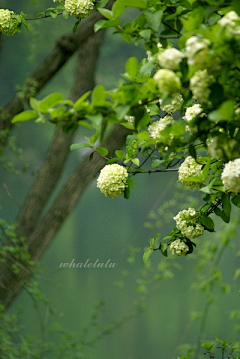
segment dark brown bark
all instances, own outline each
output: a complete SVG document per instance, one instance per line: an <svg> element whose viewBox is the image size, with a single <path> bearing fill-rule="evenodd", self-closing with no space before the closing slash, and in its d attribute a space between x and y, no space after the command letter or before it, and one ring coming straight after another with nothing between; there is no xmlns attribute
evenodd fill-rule
<svg viewBox="0 0 240 359"><path fill-rule="evenodd" d="M97 152L90 163L89 159L89 155L86 155L80 165L70 177L47 214L28 238L29 251L33 260L37 261L41 256L54 238L66 219L73 209L86 188L96 176L106 162ZM26 270L22 270L19 276L17 276L5 266L0 266L1 270L0 281L1 285L0 290L0 301L7 309L21 290L24 284L28 282L31 277L31 273ZM124 145L126 137L131 132L120 125L116 125L105 141L105 146L109 149L109 153L113 154L115 150L120 148Z"/></svg>
<svg viewBox="0 0 240 359"><path fill-rule="evenodd" d="M63 133L61 129L57 129L54 138L38 176L33 186L26 197L23 205L20 210L16 220L17 226L17 232L18 236L24 236L28 237L32 232L48 201L60 177L69 153L69 149L75 131L68 133ZM75 76L76 80L74 83L71 95L71 100L76 101L80 96L94 87L95 83L95 75L94 77L99 51L103 37L104 32L100 32L91 36L81 47L79 52L77 70Z"/></svg>

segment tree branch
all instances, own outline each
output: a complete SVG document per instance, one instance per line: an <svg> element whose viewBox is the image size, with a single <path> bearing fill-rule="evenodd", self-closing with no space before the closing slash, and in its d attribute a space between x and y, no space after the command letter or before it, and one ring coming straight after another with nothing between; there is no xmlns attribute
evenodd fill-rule
<svg viewBox="0 0 240 359"><path fill-rule="evenodd" d="M103 18L101 14L95 11L89 18L87 18L77 30L74 39L72 33L64 35L58 39L55 48L50 53L46 59L29 78L23 86L28 88L34 86L35 94L37 94L49 81L62 67L77 50L87 39L90 35L94 34L94 24L99 20ZM0 130L10 130L14 126L11 122L12 117L24 110L23 102L28 103L31 95L28 92L23 100L16 94L5 107L1 113L0 122ZM0 146L4 146L5 142L0 144Z"/></svg>

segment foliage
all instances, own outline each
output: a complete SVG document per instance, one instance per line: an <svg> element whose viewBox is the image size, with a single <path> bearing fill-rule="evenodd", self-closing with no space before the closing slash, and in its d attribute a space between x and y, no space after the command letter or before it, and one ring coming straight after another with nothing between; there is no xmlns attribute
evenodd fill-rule
<svg viewBox="0 0 240 359"><path fill-rule="evenodd" d="M30 104L32 109L24 111L13 118L13 123L34 119L38 122L48 121L61 125L64 131L71 131L79 124L84 124L97 132L84 143L73 144L71 149L88 147L98 152L108 160L107 164L118 164L127 168L129 179L126 185L125 198L129 198L130 190L133 186L133 176L142 173L179 171L179 180L191 188L196 188L203 193L202 203L191 219L186 217L182 225L178 224L156 247L157 237L152 240L143 260L147 261L154 250L159 249L165 256L171 243L179 241L189 248L181 254L191 254L195 246L193 239L203 233L196 229L202 227L205 231L214 232L214 220L213 213L227 223L231 220L231 205L239 206L238 186L234 183L239 182L238 148L239 136L239 57L239 25L238 8L235 1L221 2L199 1L131 1L117 0L110 10L103 8L102 3L98 3L97 9L106 19L95 23L95 31L111 26L128 42L143 42L149 57L139 62L134 56L127 60L124 73L118 87L107 92L102 85L96 86L92 93L88 92L75 102L64 100L60 93L53 93L40 100L31 97ZM117 150L114 158L108 157L108 150L97 141L104 144L104 134L107 128L116 122L132 130L132 135L128 136L125 151ZM140 14L130 22L121 24L121 15L127 7L139 8ZM224 165L235 159L234 165L236 169L232 176ZM179 168L179 163L192 157L196 164L184 162ZM180 106L176 107L176 95L181 99ZM180 175L180 169L186 167L185 174ZM180 50L173 51L176 41ZM199 110L194 113L196 104ZM198 165L199 171L194 170Z"/></svg>

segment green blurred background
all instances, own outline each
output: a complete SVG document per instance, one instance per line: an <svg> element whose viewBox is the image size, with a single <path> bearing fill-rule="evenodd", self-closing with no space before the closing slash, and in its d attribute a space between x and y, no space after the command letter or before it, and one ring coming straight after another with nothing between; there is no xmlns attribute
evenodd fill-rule
<svg viewBox="0 0 240 359"><path fill-rule="evenodd" d="M21 308L20 322L23 327L23 332L39 336L41 332L41 322L48 327L53 322L60 322L67 331L81 331L84 325L89 321L94 305L100 301L105 301L104 311L100 314L100 321L105 324L134 313L136 307L133 303L140 295L145 295L147 305L145 311L126 323L120 328L98 342L89 352L93 358L100 359L111 357L115 359L139 359L152 358L169 359L176 356L176 347L183 342L196 344L199 332L200 322L190 323L190 312L204 310L205 296L190 288L195 276L194 269L196 262L194 257L174 258L174 264L180 267L173 269L173 278L162 281L154 281L147 289L142 278L143 263L142 259L143 249L148 246L149 239L160 231L164 236L173 228L174 221L161 228L148 229L143 226L148 219L150 211L157 210L162 203L170 200L179 189L174 187L177 174L136 175L134 188L128 201L123 198L113 200L104 197L96 187L96 180L91 184L53 242L44 255L38 270L42 290L50 300L56 314L47 316L43 307L40 311L40 318L29 295L23 291L13 305L11 311ZM46 19L31 22L29 33L24 28L22 33L10 38L4 37L1 55L1 82L0 91L1 105L4 106L14 94L16 89L47 55L60 35L73 29L74 19ZM18 146L23 149L24 163L29 163L29 170L17 176L11 173L1 171L1 217L10 222L14 220L20 205L34 178L32 173L38 169L43 160L54 131L54 126L49 124L24 123L17 125L13 133L16 137ZM225 282L229 282L232 286L231 294L227 296L218 292L207 322L206 337L213 339L217 336L231 341L238 339L229 318L230 309L239 307L239 291L237 282L231 282L235 268L240 264L233 259L233 254L229 248L223 258L221 264ZM127 45L118 35L112 36L110 30L106 35L99 60L96 81L109 88L116 85L120 73L124 73L124 63L129 56L146 56L141 46ZM74 78L75 55L38 96L40 98L51 92L58 91L68 97ZM22 11L31 16L53 5L51 0L31 1L11 1L1 1L1 7L16 11ZM61 262L71 262L72 258L77 262L94 262L98 259L105 263L109 259L118 265L112 269L93 269L59 268ZM67 168L62 179L62 183L81 160L82 152L72 151ZM131 247L139 248L132 264L127 261ZM152 262L155 266L163 260L161 254L155 253ZM80 128L76 139L82 139L86 131ZM9 198L2 184L6 184L13 199ZM150 281L155 276L152 272L146 280ZM169 259L170 266L174 266L173 261ZM199 246L204 237L198 240ZM176 208L176 213L182 208Z"/></svg>

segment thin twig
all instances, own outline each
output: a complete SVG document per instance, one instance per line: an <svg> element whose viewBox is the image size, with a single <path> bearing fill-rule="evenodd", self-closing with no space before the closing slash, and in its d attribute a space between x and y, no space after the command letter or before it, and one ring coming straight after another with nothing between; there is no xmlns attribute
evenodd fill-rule
<svg viewBox="0 0 240 359"><path fill-rule="evenodd" d="M148 173L148 174L160 172L175 172L173 171L177 172L179 170L177 169L157 169L155 170L150 170L138 172L133 172L132 175L135 175L141 173Z"/></svg>
<svg viewBox="0 0 240 359"><path fill-rule="evenodd" d="M24 19L29 21L30 20L39 20L40 19L52 17L49 13L48 16L46 13L45 15L33 18L28 18ZM63 12L60 12L56 15L58 16L63 14Z"/></svg>

